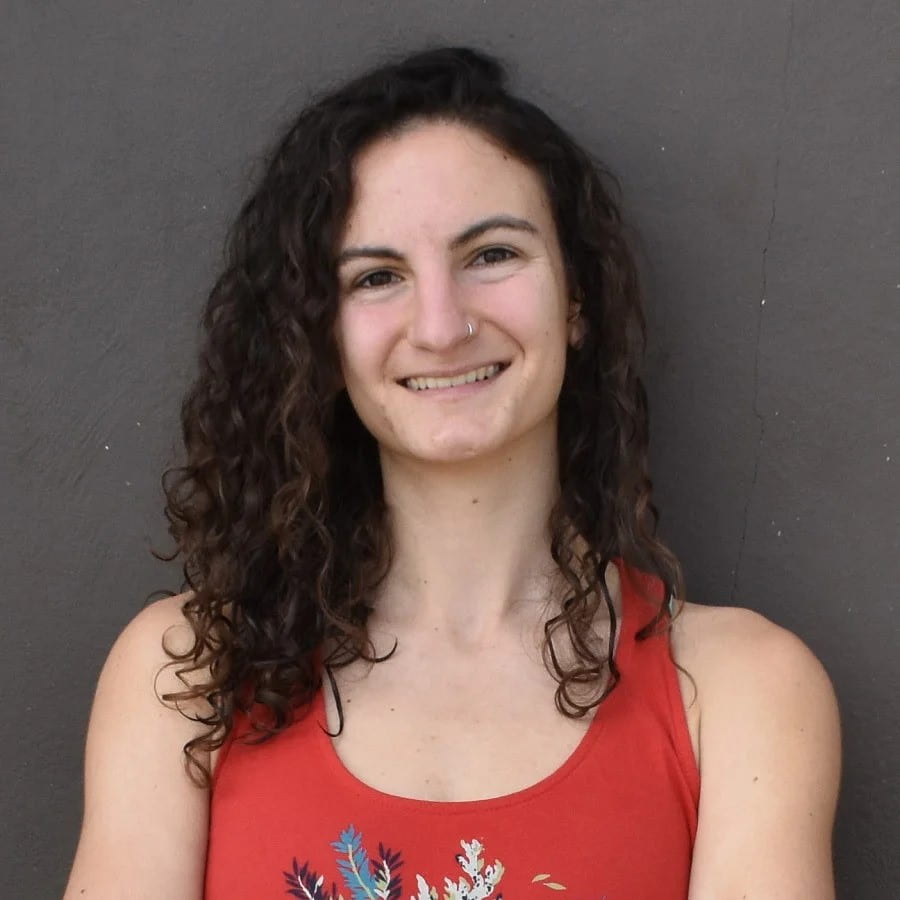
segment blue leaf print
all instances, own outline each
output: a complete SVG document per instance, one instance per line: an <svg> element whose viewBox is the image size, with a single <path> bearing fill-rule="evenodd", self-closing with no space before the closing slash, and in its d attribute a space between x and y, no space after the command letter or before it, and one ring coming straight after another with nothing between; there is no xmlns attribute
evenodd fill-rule
<svg viewBox="0 0 900 900"><path fill-rule="evenodd" d="M339 870L354 900L377 900L376 886L367 852L362 846L362 836L351 823L340 835L338 840L330 845L341 855L337 861Z"/></svg>

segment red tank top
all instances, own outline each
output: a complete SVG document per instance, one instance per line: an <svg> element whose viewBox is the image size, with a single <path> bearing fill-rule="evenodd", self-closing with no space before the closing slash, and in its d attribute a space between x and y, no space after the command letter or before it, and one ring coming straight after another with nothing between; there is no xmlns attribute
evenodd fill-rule
<svg viewBox="0 0 900 900"><path fill-rule="evenodd" d="M462 802L426 801L390 795L365 785L345 768L319 723L327 727L322 689L317 692L308 714L273 739L254 746L230 739L222 749L213 780L205 888L206 900L258 900L289 896L317 900L529 900L563 894L572 900L686 900L696 824L700 782L666 634L635 642L635 632L652 618L654 607L640 596L662 597L662 581L616 561L622 586L623 614L616 656L622 680L600 705L578 747L556 771L534 785L502 797ZM232 736L247 724L237 721Z"/></svg>

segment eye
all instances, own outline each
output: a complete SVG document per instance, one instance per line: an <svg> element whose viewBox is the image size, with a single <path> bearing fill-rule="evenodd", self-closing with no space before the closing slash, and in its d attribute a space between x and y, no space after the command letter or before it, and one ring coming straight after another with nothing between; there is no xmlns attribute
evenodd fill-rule
<svg viewBox="0 0 900 900"><path fill-rule="evenodd" d="M472 264L478 267L489 267L508 261L519 256L516 252L506 247L496 246L483 249L475 256ZM392 279L398 279L397 274L386 269L380 269L367 273L352 284L352 289L375 290L386 287L393 283ZM483 259L482 263L474 262L479 259Z"/></svg>
<svg viewBox="0 0 900 900"><path fill-rule="evenodd" d="M517 256L515 252L507 248L498 246L486 248L478 253L475 259L484 258L484 265L490 266L505 262Z"/></svg>
<svg viewBox="0 0 900 900"><path fill-rule="evenodd" d="M384 287L391 283L389 279L395 277L395 273L382 269L384 270L378 270L368 273L353 284L353 288L374 289Z"/></svg>

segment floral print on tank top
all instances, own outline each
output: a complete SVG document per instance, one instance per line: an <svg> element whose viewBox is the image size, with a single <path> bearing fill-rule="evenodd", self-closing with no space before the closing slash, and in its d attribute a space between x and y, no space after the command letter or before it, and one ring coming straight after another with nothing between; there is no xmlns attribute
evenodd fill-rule
<svg viewBox="0 0 900 900"><path fill-rule="evenodd" d="M485 847L477 839L459 841L463 851L454 857L463 874L454 877L444 877L442 894L420 874L415 874L416 892L410 895L404 884L404 874L400 871L404 863L400 852L392 852L379 841L377 854L372 858L363 846L363 836L351 823L330 846L337 852L337 867L348 894L344 895L333 880L329 890L325 886L325 876L317 873L307 861L301 865L294 857L292 871L283 873L288 886L287 894L306 900L484 900L488 898L503 900L501 884L505 869L500 859L486 866L482 855ZM550 892L565 892L566 887L546 873L538 873L532 879L535 897ZM609 900L605 894L595 900Z"/></svg>

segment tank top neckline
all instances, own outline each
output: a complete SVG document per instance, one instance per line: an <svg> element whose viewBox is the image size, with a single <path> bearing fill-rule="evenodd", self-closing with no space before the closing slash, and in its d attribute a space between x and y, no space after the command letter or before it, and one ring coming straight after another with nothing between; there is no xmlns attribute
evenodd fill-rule
<svg viewBox="0 0 900 900"><path fill-rule="evenodd" d="M326 776L335 780L341 788L368 799L382 807L391 807L400 812L439 812L443 815L478 813L530 802L552 789L571 776L589 755L603 728L604 719L603 710L617 699L617 689L595 709L588 727L573 751L553 772L524 788L496 797L454 801L444 801L407 797L383 791L368 784L353 774L342 762L326 730L328 726L324 694L324 685L320 685L314 696L311 712L314 718L317 750L326 769ZM621 673L627 669L637 628L637 605L627 567L621 557L614 557L613 561L618 569L621 600L621 614L614 658Z"/></svg>

